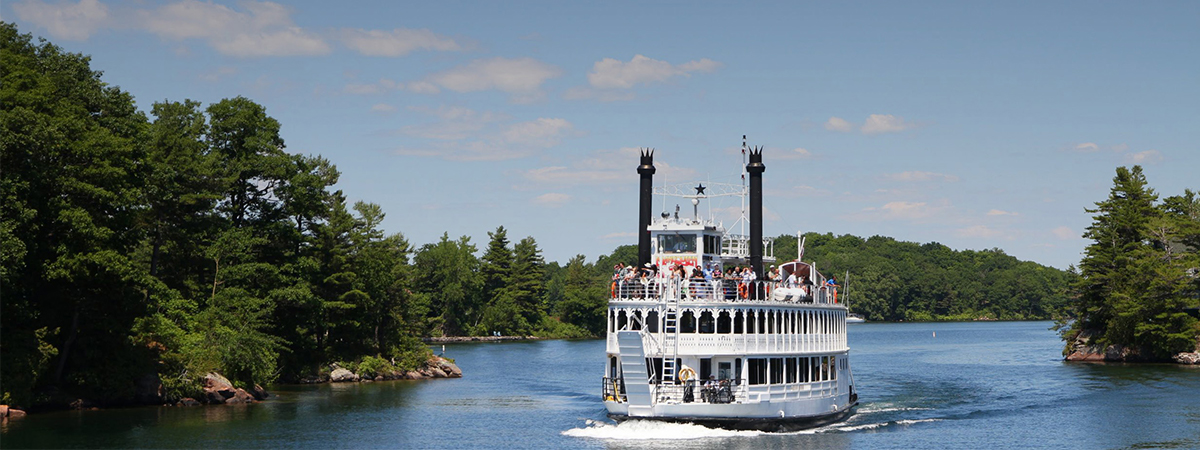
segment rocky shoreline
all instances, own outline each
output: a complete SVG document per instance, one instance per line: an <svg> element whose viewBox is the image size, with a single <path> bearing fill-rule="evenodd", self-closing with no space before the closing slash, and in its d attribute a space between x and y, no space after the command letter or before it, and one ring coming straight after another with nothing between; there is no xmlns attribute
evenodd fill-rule
<svg viewBox="0 0 1200 450"><path fill-rule="evenodd" d="M1063 359L1067 361L1084 362L1128 362L1133 363L1162 362L1189 365L1200 365L1200 342L1197 342L1197 348L1192 352L1184 352L1173 355L1171 359L1166 361L1149 357L1136 348L1119 345L1111 345L1104 347L1091 342L1095 334L1085 330L1079 334L1071 345L1071 350Z"/></svg>
<svg viewBox="0 0 1200 450"><path fill-rule="evenodd" d="M162 384L157 377L148 377L138 382L138 391L134 405L189 406L248 404L258 402L271 396L262 386L256 385L249 390L237 388L223 375L214 372L204 375L202 393L197 398L187 397L172 403L164 401L165 392ZM425 366L411 371L397 371L369 376L360 375L334 364L331 371L328 375L299 380L301 384L386 381L391 380L417 380L443 378L461 378L463 374L460 368L453 362L438 355L426 362ZM100 409L94 402L84 399L77 399L73 401L60 403L58 408L50 407L49 410L60 409L94 410ZM0 404L0 422L19 418L26 415L26 411Z"/></svg>

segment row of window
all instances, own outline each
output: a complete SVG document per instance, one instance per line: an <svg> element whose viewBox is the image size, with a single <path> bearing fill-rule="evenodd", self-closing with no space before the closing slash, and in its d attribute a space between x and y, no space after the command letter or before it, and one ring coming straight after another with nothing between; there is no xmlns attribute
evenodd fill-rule
<svg viewBox="0 0 1200 450"><path fill-rule="evenodd" d="M836 356L822 356L820 357L791 357L769 358L748 358L746 362L748 373L748 385L755 385L801 383L837 380L838 364Z"/></svg>
<svg viewBox="0 0 1200 450"><path fill-rule="evenodd" d="M722 311L715 315L710 311L702 311L698 318L693 311L686 310L679 314L676 325L679 333L720 334L822 334L839 333L843 331L844 311L782 311L747 309L739 309L732 311ZM661 319L657 311L647 312L644 317L642 311L628 312L624 310L609 309L609 329L611 333L620 330L640 330L644 327L648 332L657 333L661 327L666 327L672 317Z"/></svg>

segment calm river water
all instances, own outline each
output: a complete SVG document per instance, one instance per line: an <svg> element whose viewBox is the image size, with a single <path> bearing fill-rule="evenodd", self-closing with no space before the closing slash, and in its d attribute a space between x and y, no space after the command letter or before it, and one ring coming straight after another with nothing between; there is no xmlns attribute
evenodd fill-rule
<svg viewBox="0 0 1200 450"><path fill-rule="evenodd" d="M1061 344L1046 322L987 323L868 324L850 325L851 363L862 399L856 414L843 423L812 430L782 434L713 430L690 425L630 422L617 426L605 418L599 396L604 350L602 341L573 341L448 345L446 356L455 358L467 376L463 379L307 386L275 386L275 397L261 404L186 408L156 407L40 414L7 424L0 435L0 448L38 447L237 448L778 448L832 449L927 448L1200 448L1200 369L1165 365L1112 365L1061 363Z"/></svg>

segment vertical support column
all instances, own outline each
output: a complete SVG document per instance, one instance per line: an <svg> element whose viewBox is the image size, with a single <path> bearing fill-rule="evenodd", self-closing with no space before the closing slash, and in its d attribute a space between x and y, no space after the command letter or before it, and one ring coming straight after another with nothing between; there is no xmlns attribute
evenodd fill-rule
<svg viewBox="0 0 1200 450"><path fill-rule="evenodd" d="M750 231L749 244L750 262L752 269L760 280L765 279L763 268L762 213L762 174L765 170L765 166L762 162L762 146L750 149L749 160L746 170L750 177L749 193L750 197Z"/></svg>
<svg viewBox="0 0 1200 450"><path fill-rule="evenodd" d="M646 148L641 150L641 163L637 169L640 176L638 236L638 270L642 268L651 260L650 233L648 229L651 221L652 195L653 182L652 178L656 170L653 164L653 149Z"/></svg>

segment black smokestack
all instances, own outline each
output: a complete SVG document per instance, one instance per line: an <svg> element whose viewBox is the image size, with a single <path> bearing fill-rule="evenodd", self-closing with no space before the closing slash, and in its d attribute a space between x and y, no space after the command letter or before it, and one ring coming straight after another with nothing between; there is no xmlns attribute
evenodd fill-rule
<svg viewBox="0 0 1200 450"><path fill-rule="evenodd" d="M640 191L639 195L640 205L638 228L638 267L642 269L651 259L651 251L649 226L651 222L652 192L652 177L656 170L653 164L653 149L641 149L641 163L637 170L640 176Z"/></svg>
<svg viewBox="0 0 1200 450"><path fill-rule="evenodd" d="M765 170L765 166L762 162L762 146L750 149L749 162L746 169L750 176L750 235L749 240L750 264L759 279L764 279L763 262L763 246L762 195L762 174Z"/></svg>

